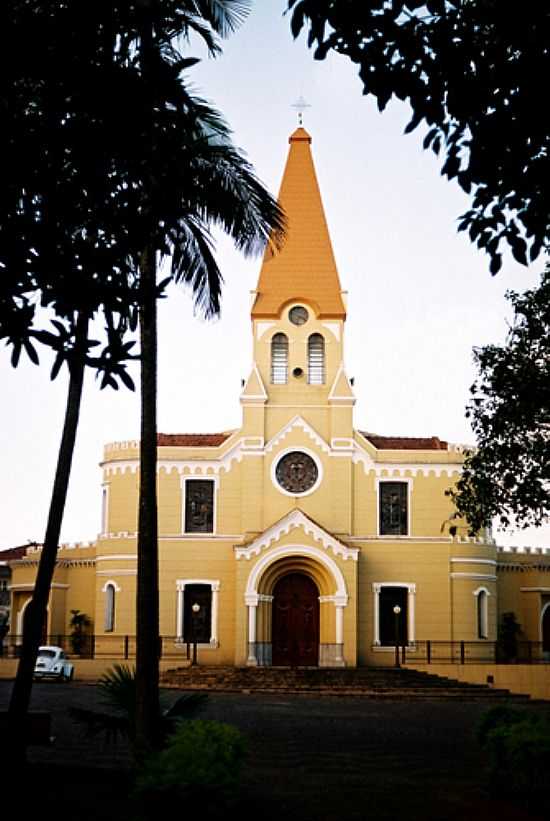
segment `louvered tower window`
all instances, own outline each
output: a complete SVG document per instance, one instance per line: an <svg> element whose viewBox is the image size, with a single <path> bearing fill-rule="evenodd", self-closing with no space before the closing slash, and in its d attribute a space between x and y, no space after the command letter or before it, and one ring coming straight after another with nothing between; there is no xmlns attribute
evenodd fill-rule
<svg viewBox="0 0 550 821"><path fill-rule="evenodd" d="M308 340L308 383L318 385L324 384L325 380L325 345L323 336L320 334L312 334Z"/></svg>
<svg viewBox="0 0 550 821"><path fill-rule="evenodd" d="M282 333L278 333L273 336L271 343L271 384L286 384L288 380L288 339L286 335Z"/></svg>

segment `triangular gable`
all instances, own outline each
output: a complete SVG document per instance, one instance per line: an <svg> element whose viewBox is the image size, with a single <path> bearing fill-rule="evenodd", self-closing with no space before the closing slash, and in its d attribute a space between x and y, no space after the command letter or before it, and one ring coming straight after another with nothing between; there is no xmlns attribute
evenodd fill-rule
<svg viewBox="0 0 550 821"><path fill-rule="evenodd" d="M318 447L326 453L330 453L330 447L323 437L320 436L301 416L297 415L291 420L266 444L265 451L270 452L295 428L301 428L315 443Z"/></svg>
<svg viewBox="0 0 550 821"><path fill-rule="evenodd" d="M299 509L294 509L267 529L249 544L242 546L235 546L235 554L237 559L243 558L247 559L277 545L278 541L285 535L295 530L300 531L313 539L317 547L322 547L345 560L350 559L357 561L359 549L348 547L320 525L312 520Z"/></svg>
<svg viewBox="0 0 550 821"><path fill-rule="evenodd" d="M264 385L256 364L254 363L252 370L241 394L241 400L248 401L267 401L268 396Z"/></svg>
<svg viewBox="0 0 550 821"><path fill-rule="evenodd" d="M329 402L346 402L350 404L355 404L355 397L350 383L344 369L343 365L340 365L328 397Z"/></svg>

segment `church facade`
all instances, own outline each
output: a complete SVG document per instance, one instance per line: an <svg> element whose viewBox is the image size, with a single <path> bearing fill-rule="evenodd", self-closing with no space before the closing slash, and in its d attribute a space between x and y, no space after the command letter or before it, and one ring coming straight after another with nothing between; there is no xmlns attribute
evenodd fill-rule
<svg viewBox="0 0 550 821"><path fill-rule="evenodd" d="M460 475L463 449L436 438L386 437L355 427L353 386L347 376L344 358L346 309L312 158L310 135L301 127L292 134L279 197L288 219L288 238L280 254L265 254L252 309L253 365L241 393L242 423L240 429L213 434L158 434L160 628L164 642L177 649L195 637L204 664L337 666L392 663L396 634L412 655L422 642L474 642L479 647L496 639L500 613L513 611L530 641L550 643L550 558L544 551L520 554L499 550L489 534L468 538L466 523L453 519L453 507L446 493ZM120 637L135 635L136 543L139 460L137 441L107 444L102 463L102 527L95 544L60 548L48 614L47 634L67 634L71 610L77 609L91 617L97 651L120 647ZM24 610L30 598L40 548L12 564L12 632L20 633Z"/></svg>

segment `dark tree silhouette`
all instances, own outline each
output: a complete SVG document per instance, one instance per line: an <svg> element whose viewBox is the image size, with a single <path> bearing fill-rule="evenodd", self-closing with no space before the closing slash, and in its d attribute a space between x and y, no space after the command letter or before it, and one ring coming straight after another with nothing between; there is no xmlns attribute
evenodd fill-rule
<svg viewBox="0 0 550 821"><path fill-rule="evenodd" d="M497 515L504 526L515 524L521 527L539 526L550 518L550 267L547 267L539 287L520 294L510 291L507 296L514 308L514 320L504 346L490 345L475 351L479 375L471 390L472 396L467 411L479 446L467 456L462 474L451 494L459 513L467 519L473 533L488 524Z"/></svg>
<svg viewBox="0 0 550 821"><path fill-rule="evenodd" d="M468 230L471 240L489 254L491 273L499 271L503 247L509 245L516 260L523 264L536 259L542 248L548 246L550 223L550 128L548 111L540 97L541 79L550 75L550 8L537 0L525 0L519 12L517 5L487 0L288 0L292 30L295 37L305 27L316 59L323 59L331 49L357 63L365 95L373 94L381 111L393 97L409 102L413 112L406 133L423 124L428 127L423 146L443 156L442 174L456 181L471 197L471 207L461 218L458 230Z"/></svg>

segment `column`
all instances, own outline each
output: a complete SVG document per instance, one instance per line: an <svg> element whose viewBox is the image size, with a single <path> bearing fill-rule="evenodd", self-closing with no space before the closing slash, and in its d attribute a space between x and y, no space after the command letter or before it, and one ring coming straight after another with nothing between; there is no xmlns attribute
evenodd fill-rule
<svg viewBox="0 0 550 821"><path fill-rule="evenodd" d="M217 647L218 637L217 633L218 629L218 620L219 598L220 582L216 581L211 584L212 595L211 602L211 634L210 643Z"/></svg>
<svg viewBox="0 0 550 821"><path fill-rule="evenodd" d="M183 642L183 609L184 593L185 583L181 583L177 582L177 597L176 620L176 642Z"/></svg>
<svg viewBox="0 0 550 821"><path fill-rule="evenodd" d="M256 636L256 615L258 603L258 594L253 594L245 597L245 601L248 608L248 651L247 666L257 666L258 662L256 656L255 650Z"/></svg>
<svg viewBox="0 0 550 821"><path fill-rule="evenodd" d="M343 629L344 606L340 604L336 604L336 650L335 663L343 663L343 644L344 640Z"/></svg>

